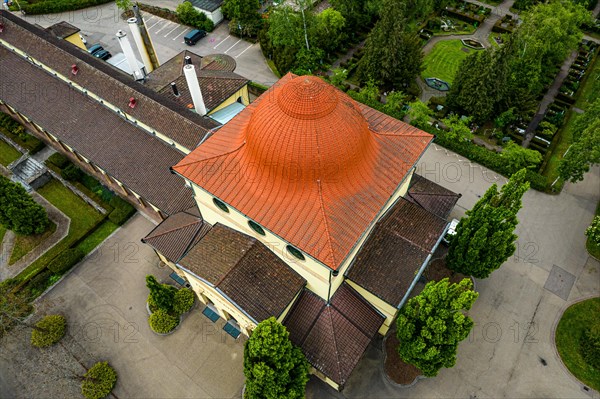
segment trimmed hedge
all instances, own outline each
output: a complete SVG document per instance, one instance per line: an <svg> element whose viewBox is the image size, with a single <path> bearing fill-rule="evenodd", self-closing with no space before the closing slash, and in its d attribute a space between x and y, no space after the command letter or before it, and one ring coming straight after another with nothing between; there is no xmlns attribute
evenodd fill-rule
<svg viewBox="0 0 600 399"><path fill-rule="evenodd" d="M61 169L62 169L67 166L68 162L69 164L69 159L65 156L62 154L57 152L53 154L46 160L50 163Z"/></svg>
<svg viewBox="0 0 600 399"><path fill-rule="evenodd" d="M35 328L32 330L31 339L31 344L36 347L41 348L52 346L56 343L65 335L67 323L65 317L60 315L50 315L45 317L35 324Z"/></svg>
<svg viewBox="0 0 600 399"><path fill-rule="evenodd" d="M162 334L166 334L172 331L176 328L179 323L179 319L176 317L170 315L165 311L161 309L157 309L149 318L149 324L152 330L157 333Z"/></svg>
<svg viewBox="0 0 600 399"><path fill-rule="evenodd" d="M111 2L112 0L53 0L51 1L48 0L44 1L40 1L36 3L28 4L22 4L21 7L24 12L29 15L40 14L57 13L61 12L81 9ZM11 8L13 10L19 10L14 4Z"/></svg>
<svg viewBox="0 0 600 399"><path fill-rule="evenodd" d="M131 204L124 200L120 197L116 195L110 199L109 205L113 207L114 209L109 215L108 217L110 221L120 226L124 224L136 211L136 210Z"/></svg>
<svg viewBox="0 0 600 399"><path fill-rule="evenodd" d="M61 253L51 261L48 265L48 269L56 274L63 274L82 259L86 255L80 249L76 248L71 248L66 250Z"/></svg>
<svg viewBox="0 0 600 399"><path fill-rule="evenodd" d="M174 296L173 307L174 312L180 315L185 313L189 311L192 307L195 299L195 295L191 289L187 288L181 288L176 292Z"/></svg>
<svg viewBox="0 0 600 399"><path fill-rule="evenodd" d="M89 369L84 376L84 380L82 383L81 390L84 397L88 399L101 399L106 397L111 392L115 385L117 380L117 372L106 362L98 362Z"/></svg>
<svg viewBox="0 0 600 399"><path fill-rule="evenodd" d="M83 172L77 167L74 164L70 163L65 168L61 170L61 177L68 181L74 182L75 181L79 181L83 175Z"/></svg>

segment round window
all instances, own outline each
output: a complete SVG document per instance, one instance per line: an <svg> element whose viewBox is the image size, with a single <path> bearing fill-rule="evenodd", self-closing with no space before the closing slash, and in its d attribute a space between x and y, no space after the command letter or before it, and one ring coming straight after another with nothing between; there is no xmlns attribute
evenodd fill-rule
<svg viewBox="0 0 600 399"><path fill-rule="evenodd" d="M286 248L289 253L295 257L300 260L305 260L305 258L301 251L294 247L288 244Z"/></svg>
<svg viewBox="0 0 600 399"><path fill-rule="evenodd" d="M265 234L265 232L263 228L257 223L253 221L248 221L248 224L252 230L253 230L257 233L264 236Z"/></svg>
<svg viewBox="0 0 600 399"><path fill-rule="evenodd" d="M213 198L213 203L220 209L225 212L229 213L229 210L226 204L216 198Z"/></svg>

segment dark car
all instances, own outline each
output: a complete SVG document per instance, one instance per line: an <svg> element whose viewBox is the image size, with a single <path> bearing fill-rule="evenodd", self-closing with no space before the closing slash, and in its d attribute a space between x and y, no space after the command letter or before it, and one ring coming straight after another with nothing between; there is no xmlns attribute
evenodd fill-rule
<svg viewBox="0 0 600 399"><path fill-rule="evenodd" d="M189 33L184 36L184 42L188 45L195 45L199 40L207 35L207 34L204 30L200 30L196 29L189 32Z"/></svg>
<svg viewBox="0 0 600 399"><path fill-rule="evenodd" d="M104 50L102 46L99 44L95 44L88 48L88 52L93 55L94 55L98 52Z"/></svg>
<svg viewBox="0 0 600 399"><path fill-rule="evenodd" d="M96 57L101 59L105 61L111 58L112 56L112 54L106 50L101 50L93 54Z"/></svg>

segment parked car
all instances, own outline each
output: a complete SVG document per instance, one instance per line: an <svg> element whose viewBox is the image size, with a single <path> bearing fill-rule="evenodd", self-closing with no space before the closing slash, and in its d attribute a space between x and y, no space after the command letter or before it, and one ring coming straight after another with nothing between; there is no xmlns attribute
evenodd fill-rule
<svg viewBox="0 0 600 399"><path fill-rule="evenodd" d="M104 48L99 44L94 44L88 48L88 52L93 55L98 52L104 50Z"/></svg>
<svg viewBox="0 0 600 399"><path fill-rule="evenodd" d="M81 40L84 45L87 44L87 41L81 33L79 33L79 36Z"/></svg>
<svg viewBox="0 0 600 399"><path fill-rule="evenodd" d="M200 30L196 29L189 32L189 33L184 36L184 42L188 45L195 45L199 40L207 35L207 34L204 30Z"/></svg>
<svg viewBox="0 0 600 399"><path fill-rule="evenodd" d="M446 233L442 239L443 243L447 245L449 245L449 244L451 240L456 234L456 228L460 220L454 219L450 222L450 225Z"/></svg>
<svg viewBox="0 0 600 399"><path fill-rule="evenodd" d="M101 59L105 61L111 58L112 56L112 54L106 50L100 50L94 54L94 56Z"/></svg>

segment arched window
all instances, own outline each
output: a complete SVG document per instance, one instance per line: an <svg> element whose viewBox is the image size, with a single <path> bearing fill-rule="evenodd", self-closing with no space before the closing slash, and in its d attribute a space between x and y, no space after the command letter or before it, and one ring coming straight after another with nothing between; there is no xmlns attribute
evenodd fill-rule
<svg viewBox="0 0 600 399"><path fill-rule="evenodd" d="M257 233L264 236L265 235L265 231L264 230L259 224L255 222L250 220L249 222L248 220L248 224L252 230L253 230Z"/></svg>
<svg viewBox="0 0 600 399"><path fill-rule="evenodd" d="M289 253L298 259L303 261L305 258L301 251L294 247L290 245L287 245L286 248Z"/></svg>
<svg viewBox="0 0 600 399"><path fill-rule="evenodd" d="M218 208L224 212L229 213L229 210L226 204L216 198L213 198L213 202Z"/></svg>

